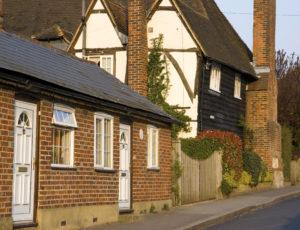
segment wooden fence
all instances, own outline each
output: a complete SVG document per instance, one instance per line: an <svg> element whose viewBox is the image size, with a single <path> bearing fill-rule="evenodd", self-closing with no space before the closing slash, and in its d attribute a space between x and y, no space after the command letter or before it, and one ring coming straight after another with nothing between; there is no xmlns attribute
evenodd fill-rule
<svg viewBox="0 0 300 230"><path fill-rule="evenodd" d="M181 199L181 203L184 204L190 203L219 198L220 195L219 188L221 184L222 178L221 152L217 151L212 154L208 159L201 161L196 160L192 159L183 152L181 150L180 146L180 142L176 142L176 151L179 156L179 160L183 168L183 174L179 181L180 187Z"/></svg>

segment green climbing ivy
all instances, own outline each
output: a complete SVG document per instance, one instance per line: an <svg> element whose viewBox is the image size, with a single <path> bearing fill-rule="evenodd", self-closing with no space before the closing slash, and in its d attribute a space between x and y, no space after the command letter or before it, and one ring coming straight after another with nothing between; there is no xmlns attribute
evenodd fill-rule
<svg viewBox="0 0 300 230"><path fill-rule="evenodd" d="M187 112L181 108L177 105L171 105L168 103L166 101L170 87L170 83L168 67L168 62L166 57L163 53L163 35L160 33L159 37L152 39L152 48L149 54L149 59L147 68L148 74L148 93L147 98L155 104L161 107L162 109L175 118L181 123L179 124L172 124L172 138L176 138L181 131L188 132L190 131L190 124L191 118L185 114Z"/></svg>

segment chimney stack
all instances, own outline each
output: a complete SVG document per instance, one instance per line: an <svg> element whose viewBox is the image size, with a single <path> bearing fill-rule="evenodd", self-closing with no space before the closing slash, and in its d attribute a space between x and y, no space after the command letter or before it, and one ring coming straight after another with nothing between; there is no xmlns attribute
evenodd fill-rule
<svg viewBox="0 0 300 230"><path fill-rule="evenodd" d="M274 72L275 68L275 39L276 17L276 0L254 0L254 15L253 38L253 55L256 60L256 67L259 69L265 69L265 70L269 69Z"/></svg>
<svg viewBox="0 0 300 230"><path fill-rule="evenodd" d="M255 67L256 73L259 79L249 84L246 94L246 119L247 125L254 133L253 144L245 142L249 147L262 158L263 162L268 166L268 170L274 174L274 187L282 187L283 185L282 161L281 152L281 128L277 121L277 81L275 69L275 38L276 16L276 0L254 0L254 15L253 38L253 55L255 62Z"/></svg>
<svg viewBox="0 0 300 230"><path fill-rule="evenodd" d="M145 4L145 0L128 0L128 44L127 48L128 54L128 85L138 93L146 97L148 89L147 86L147 70L148 56L147 33L146 8Z"/></svg>
<svg viewBox="0 0 300 230"><path fill-rule="evenodd" d="M0 0L0 30L3 29L3 0Z"/></svg>

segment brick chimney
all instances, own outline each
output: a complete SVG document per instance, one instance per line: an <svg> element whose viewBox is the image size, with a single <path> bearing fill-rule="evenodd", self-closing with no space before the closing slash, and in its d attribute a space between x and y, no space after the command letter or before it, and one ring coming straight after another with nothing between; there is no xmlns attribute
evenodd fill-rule
<svg viewBox="0 0 300 230"><path fill-rule="evenodd" d="M147 88L147 67L148 57L147 34L146 7L144 0L128 0L128 47L127 45L128 52L128 85L132 88L138 93L146 97L148 89Z"/></svg>
<svg viewBox="0 0 300 230"><path fill-rule="evenodd" d="M257 153L267 165L270 172L273 172L274 176L274 186L279 187L283 186L282 162L281 153L281 128L277 121L277 81L275 69L275 38L276 16L276 0L254 0L254 15L253 38L253 53L255 68L259 80L249 84L246 96L246 120L248 127L252 129L254 133L253 151Z"/></svg>
<svg viewBox="0 0 300 230"><path fill-rule="evenodd" d="M257 68L263 68L273 70L275 70L275 39L276 17L276 0L254 0L254 16L253 39L253 55L255 59L255 64Z"/></svg>

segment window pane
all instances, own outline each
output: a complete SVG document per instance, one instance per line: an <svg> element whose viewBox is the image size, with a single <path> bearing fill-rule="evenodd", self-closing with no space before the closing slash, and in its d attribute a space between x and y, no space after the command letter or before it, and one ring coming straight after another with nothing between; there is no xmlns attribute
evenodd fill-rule
<svg viewBox="0 0 300 230"><path fill-rule="evenodd" d="M104 166L107 167L111 167L111 120L105 119L104 120Z"/></svg>
<svg viewBox="0 0 300 230"><path fill-rule="evenodd" d="M151 162L152 158L151 155L152 157L151 148L151 138L150 133L151 135L151 129L149 128L147 128L147 145L148 161L148 166L151 167Z"/></svg>
<svg viewBox="0 0 300 230"><path fill-rule="evenodd" d="M53 156L53 161L52 159L53 164L59 164L70 165L71 159L70 151L71 143L71 130L55 129L54 130L54 137Z"/></svg>
<svg viewBox="0 0 300 230"><path fill-rule="evenodd" d="M157 145L156 140L157 140L156 138L157 134L157 130L152 130L152 166L156 166L156 155Z"/></svg>
<svg viewBox="0 0 300 230"><path fill-rule="evenodd" d="M111 65L112 59L111 58L107 58L107 69L111 69Z"/></svg>
<svg viewBox="0 0 300 230"><path fill-rule="evenodd" d="M98 165L102 165L102 134L101 136L102 130L102 120L98 119L96 119L96 164Z"/></svg>
<svg viewBox="0 0 300 230"><path fill-rule="evenodd" d="M57 122L61 124L64 124L70 126L75 126L75 121L72 113L70 112L68 112L60 110L54 109L54 114L55 122Z"/></svg>
<svg viewBox="0 0 300 230"><path fill-rule="evenodd" d="M105 70L107 67L107 59L106 58L102 58L102 66Z"/></svg>

